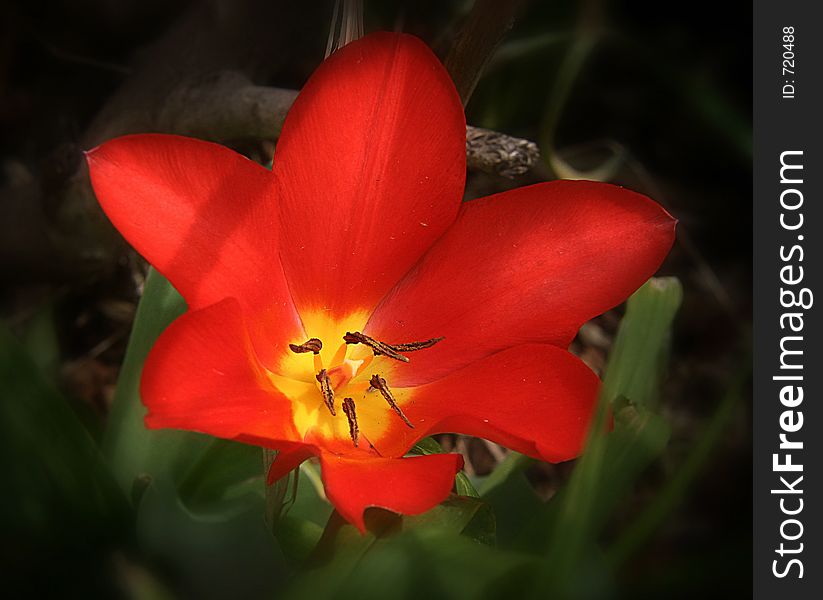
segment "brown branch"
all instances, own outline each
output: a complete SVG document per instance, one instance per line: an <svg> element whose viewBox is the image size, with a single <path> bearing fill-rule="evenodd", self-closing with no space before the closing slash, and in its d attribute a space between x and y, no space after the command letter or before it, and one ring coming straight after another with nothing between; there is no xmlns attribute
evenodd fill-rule
<svg viewBox="0 0 823 600"><path fill-rule="evenodd" d="M243 139L276 139L286 114L297 95L297 91L253 85L243 75L233 72L224 72L213 76L182 82L170 95L157 120L158 130L220 142ZM540 159L537 145L533 142L490 130L469 126L467 130L467 166L471 169L511 178L525 173Z"/></svg>
<svg viewBox="0 0 823 600"><path fill-rule="evenodd" d="M157 117L157 129L164 132L190 136L218 142L252 139L275 139L279 134L287 113L297 95L296 91L255 85L239 72L226 71L182 82L174 89Z"/></svg>
<svg viewBox="0 0 823 600"><path fill-rule="evenodd" d="M539 159L539 150L536 144L528 140L512 137L495 131L469 126L467 130L467 164L469 168L503 176L509 178L525 174Z"/></svg>

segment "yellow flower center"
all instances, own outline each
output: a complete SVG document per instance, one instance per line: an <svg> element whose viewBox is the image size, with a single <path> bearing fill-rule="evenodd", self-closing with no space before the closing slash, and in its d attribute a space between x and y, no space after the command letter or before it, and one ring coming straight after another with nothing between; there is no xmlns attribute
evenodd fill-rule
<svg viewBox="0 0 823 600"><path fill-rule="evenodd" d="M302 438L321 438L327 441L345 441L348 446L368 447L369 441L378 439L384 434L392 419L401 418L409 427L413 427L399 406L410 396L410 390L398 390L396 399L386 380L397 366L410 360L400 353L426 348L437 343L439 339L407 344L389 345L373 339L361 333L369 317L366 311L354 313L342 319L332 319L323 310L301 316L307 338L290 341L291 351L282 358L276 373L269 374L274 386L291 401L294 424Z"/></svg>

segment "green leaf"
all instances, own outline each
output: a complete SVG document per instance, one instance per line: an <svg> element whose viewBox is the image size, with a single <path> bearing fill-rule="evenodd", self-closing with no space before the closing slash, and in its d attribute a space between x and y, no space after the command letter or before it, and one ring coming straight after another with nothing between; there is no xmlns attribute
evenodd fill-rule
<svg viewBox="0 0 823 600"><path fill-rule="evenodd" d="M455 489L457 494L468 497L478 497L480 496L468 477L464 472L460 471L455 475Z"/></svg>
<svg viewBox="0 0 823 600"><path fill-rule="evenodd" d="M402 530L410 530L424 528L429 530L440 529L454 533L460 533L479 542L489 545L494 545L496 525L494 512L488 504L476 498L456 495L452 495L442 503L423 514L403 517Z"/></svg>
<svg viewBox="0 0 823 600"><path fill-rule="evenodd" d="M227 440L215 439L199 457L191 465L179 481L178 490L181 501L192 511L207 511L219 505L222 500L231 498L248 489L248 484L258 491L263 490L262 465L262 453L260 448Z"/></svg>
<svg viewBox="0 0 823 600"><path fill-rule="evenodd" d="M286 557L297 562L303 562L309 557L321 538L323 531L323 527L312 521L287 514L279 518L274 532L281 549Z"/></svg>
<svg viewBox="0 0 823 600"><path fill-rule="evenodd" d="M443 453L443 449L439 443L432 437L428 437L420 440L413 446L409 453L417 455L427 455Z"/></svg>
<svg viewBox="0 0 823 600"><path fill-rule="evenodd" d="M152 558L153 563L163 565L163 573L170 577L182 597L201 598L231 598L274 597L280 582L285 578L287 566L263 519L264 503L262 481L257 482L256 493L248 493L237 499L224 499L219 511L215 505L208 514L192 512L179 500L177 490L169 480L156 477L148 487L139 502L136 527L139 545L144 555Z"/></svg>
<svg viewBox="0 0 823 600"><path fill-rule="evenodd" d="M535 460L516 452L511 452L486 479L480 489L482 499L491 506L496 516L496 533L498 544L508 548L535 514L541 510L543 504L525 477L525 471Z"/></svg>
<svg viewBox="0 0 823 600"><path fill-rule="evenodd" d="M525 555L502 551L474 541L468 537L441 529L416 528L377 538L355 538L358 534L354 531L347 544L339 548L334 560L300 574L282 597L290 599L322 600L336 598L357 598L361 600L440 598L475 600L486 598L519 598L526 574L539 566L536 560Z"/></svg>
<svg viewBox="0 0 823 600"><path fill-rule="evenodd" d="M517 452L512 451L505 458L484 481L480 488L481 497L485 497L494 492L496 488L504 486L513 478L517 475L523 473L528 466L534 463L534 459Z"/></svg>
<svg viewBox="0 0 823 600"><path fill-rule="evenodd" d="M318 469L311 461L306 461L289 476L288 495L283 503L279 517L272 525L273 534L285 556L293 561L302 562L308 558L320 540L325 526L334 510L326 499Z"/></svg>
<svg viewBox="0 0 823 600"><path fill-rule="evenodd" d="M324 526L332 513L333 509L326 497L318 465L311 460L306 460L296 473L297 479L297 490L293 504L287 505L286 510L290 516L300 517L311 521L319 525Z"/></svg>
<svg viewBox="0 0 823 600"><path fill-rule="evenodd" d="M608 366L604 377L602 393L608 402L613 402L622 395L638 406L651 408L656 407L661 379L666 369L672 322L682 301L682 286L676 278L652 278L631 297L610 354Z"/></svg>
<svg viewBox="0 0 823 600"><path fill-rule="evenodd" d="M140 378L144 361L157 338L168 325L185 311L185 303L171 285L158 273L152 269L147 278L120 374L107 430L104 436L103 447L122 488L130 493L137 477L155 477L161 474L175 474L181 477L190 466L194 457L205 451L211 440L203 435L164 430L154 431L148 430L144 424L145 409L139 398Z"/></svg>

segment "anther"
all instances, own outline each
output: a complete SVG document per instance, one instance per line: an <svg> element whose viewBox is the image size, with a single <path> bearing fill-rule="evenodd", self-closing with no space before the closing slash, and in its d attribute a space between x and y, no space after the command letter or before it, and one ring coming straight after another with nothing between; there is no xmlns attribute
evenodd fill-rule
<svg viewBox="0 0 823 600"><path fill-rule="evenodd" d="M410 352L429 348L446 338L443 337L437 337L424 341L407 343L393 344L389 346L396 351L401 352Z"/></svg>
<svg viewBox="0 0 823 600"><path fill-rule="evenodd" d="M311 352L316 355L319 353L322 348L322 340L315 338L311 338L299 345L295 344L289 344L290 350L295 353L304 353Z"/></svg>
<svg viewBox="0 0 823 600"><path fill-rule="evenodd" d="M315 376L320 385L321 394L322 394L324 402L328 408L333 417L337 415L334 406L334 393L326 369L323 369Z"/></svg>
<svg viewBox="0 0 823 600"><path fill-rule="evenodd" d="M343 399L342 408L348 420L350 436L355 447L358 447L359 430L355 408L355 404L353 399L349 397Z"/></svg>
<svg viewBox="0 0 823 600"><path fill-rule="evenodd" d="M438 337L423 341L406 343L390 344L376 340L359 332L348 332L344 337L344 341L348 344L353 344L362 343L370 347L373 351L375 355L384 355L404 362L408 362L408 358L399 353L403 352L410 352L429 348L433 346L444 339L444 337Z"/></svg>
<svg viewBox="0 0 823 600"><path fill-rule="evenodd" d="M385 379L376 374L371 377L370 382L371 387L379 391L391 407L410 429L415 427L409 420L398 405L390 389L387 384Z"/></svg>
<svg viewBox="0 0 823 600"><path fill-rule="evenodd" d="M356 344L361 343L371 348L375 355L385 355L390 358L404 362L409 362L409 359L398 352L391 346L382 342L376 340L359 332L347 332L343 338L346 344Z"/></svg>

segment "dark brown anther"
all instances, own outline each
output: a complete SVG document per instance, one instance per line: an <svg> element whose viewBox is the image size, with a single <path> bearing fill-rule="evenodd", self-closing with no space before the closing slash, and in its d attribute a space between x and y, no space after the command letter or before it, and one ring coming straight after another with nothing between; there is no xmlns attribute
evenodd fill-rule
<svg viewBox="0 0 823 600"><path fill-rule="evenodd" d="M355 447L358 447L359 430L355 408L355 404L352 398L348 397L343 399L342 408L348 420L350 435L351 438Z"/></svg>
<svg viewBox="0 0 823 600"><path fill-rule="evenodd" d="M414 428L414 426L405 415L396 402L390 389L387 384L385 379L376 374L371 377L370 382L371 387L379 391L391 407L396 413L410 428Z"/></svg>
<svg viewBox="0 0 823 600"><path fill-rule="evenodd" d="M429 348L433 346L444 339L444 337L437 337L424 341L407 343L395 344L390 345L391 348L398 352L410 352Z"/></svg>
<svg viewBox="0 0 823 600"><path fill-rule="evenodd" d="M293 344L288 344L291 351L298 354L303 353L311 352L316 355L319 353L322 348L322 341L316 338L311 338L299 345Z"/></svg>
<svg viewBox="0 0 823 600"><path fill-rule="evenodd" d="M322 369L316 376L317 381L320 383L320 388L324 402L328 408L333 417L337 415L334 407L334 392L331 386L329 378L326 369Z"/></svg>
<svg viewBox="0 0 823 600"><path fill-rule="evenodd" d="M343 339L348 344L356 344L360 343L365 345L372 349L375 355L384 355L390 358L404 362L409 362L409 359L398 352L391 346L382 342L376 340L359 332L347 332Z"/></svg>

